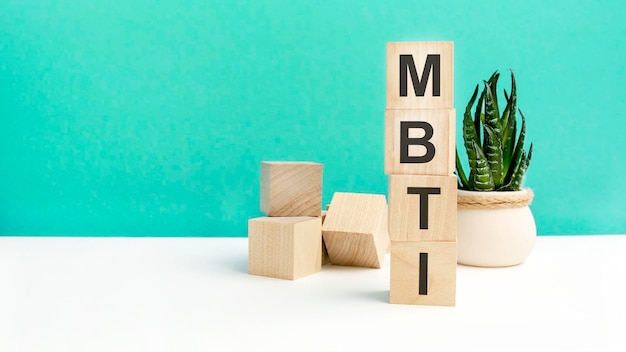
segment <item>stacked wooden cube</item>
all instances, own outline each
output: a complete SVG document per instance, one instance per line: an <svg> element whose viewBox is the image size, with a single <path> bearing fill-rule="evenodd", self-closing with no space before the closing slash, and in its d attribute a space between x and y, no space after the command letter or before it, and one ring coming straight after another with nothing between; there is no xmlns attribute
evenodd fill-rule
<svg viewBox="0 0 626 352"><path fill-rule="evenodd" d="M453 106L453 42L407 42L387 44L387 107L385 113L385 172L388 176L389 216L389 232L391 244L390 303L402 304L454 306L456 293L456 197L457 181L454 175L455 161L455 110Z"/></svg>
<svg viewBox="0 0 626 352"><path fill-rule="evenodd" d="M336 265L381 268L385 256L389 251L388 218L388 210L386 198L381 194L371 194L335 192L327 211L321 211L322 183L322 164L307 162L261 162L261 209L267 216L250 219L248 223L248 236L249 254L248 269L250 274L255 275L294 280L320 271L322 265L329 263Z"/></svg>
<svg viewBox="0 0 626 352"><path fill-rule="evenodd" d="M306 162L261 162L261 209L267 216L248 220L248 236L249 254L248 269L250 274L293 280L313 274L320 271L323 259L322 242L322 164Z"/></svg>

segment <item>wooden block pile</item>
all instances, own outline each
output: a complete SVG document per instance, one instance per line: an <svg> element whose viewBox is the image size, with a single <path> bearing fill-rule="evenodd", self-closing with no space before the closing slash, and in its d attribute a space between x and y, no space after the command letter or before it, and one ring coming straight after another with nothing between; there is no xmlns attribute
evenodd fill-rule
<svg viewBox="0 0 626 352"><path fill-rule="evenodd" d="M388 224L387 220L388 212L387 203L384 195L349 193L336 192L327 211L322 211L322 164L307 162L261 162L261 209L267 216L248 220L249 267L249 274L294 280L319 272L324 264L342 265L380 268L389 246Z"/></svg>
<svg viewBox="0 0 626 352"><path fill-rule="evenodd" d="M248 238L249 252L248 269L250 274L293 280L319 272L322 264L322 237L321 233L322 221L322 165L317 163L303 162L262 162L261 167L261 210L268 216L248 220Z"/></svg>
<svg viewBox="0 0 626 352"><path fill-rule="evenodd" d="M454 175L455 161L455 110L453 106L453 42L448 42L387 43L387 108L385 112L385 172L388 176L389 216L389 233L391 241L390 303L402 304L454 306L456 289L456 197L457 181Z"/></svg>

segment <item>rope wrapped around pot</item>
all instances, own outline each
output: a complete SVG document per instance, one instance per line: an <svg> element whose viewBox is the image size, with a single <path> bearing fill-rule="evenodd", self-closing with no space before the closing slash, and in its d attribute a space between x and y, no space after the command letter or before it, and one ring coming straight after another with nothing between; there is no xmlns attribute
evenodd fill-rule
<svg viewBox="0 0 626 352"><path fill-rule="evenodd" d="M534 194L532 190L528 188L525 188L520 191L510 192L488 192L491 194L498 194L494 196L489 196L482 192L457 192L457 209L488 209L511 208L525 207L531 204Z"/></svg>

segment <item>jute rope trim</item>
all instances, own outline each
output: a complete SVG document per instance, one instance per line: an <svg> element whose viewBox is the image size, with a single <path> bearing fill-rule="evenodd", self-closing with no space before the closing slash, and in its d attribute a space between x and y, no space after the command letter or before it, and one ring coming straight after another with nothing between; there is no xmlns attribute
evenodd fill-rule
<svg viewBox="0 0 626 352"><path fill-rule="evenodd" d="M524 207L530 205L534 196L533 190L526 188L519 192L493 192L498 194L494 197L487 197L483 195L476 196L474 195L457 193L457 205L458 209L487 209L510 208Z"/></svg>

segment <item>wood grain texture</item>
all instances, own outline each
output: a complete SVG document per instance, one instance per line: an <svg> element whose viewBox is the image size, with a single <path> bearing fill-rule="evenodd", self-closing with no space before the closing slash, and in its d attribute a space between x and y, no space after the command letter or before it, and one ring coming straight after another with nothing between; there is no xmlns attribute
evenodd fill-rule
<svg viewBox="0 0 626 352"><path fill-rule="evenodd" d="M322 252L321 217L259 217L248 221L248 243L249 249L248 268L249 274L270 277L293 280L321 271Z"/></svg>
<svg viewBox="0 0 626 352"><path fill-rule="evenodd" d="M388 251L389 243L387 215L387 203L384 195L336 192L333 197L322 228L323 238L327 248L330 261L332 265L339 265L380 268L385 255Z"/></svg>
<svg viewBox="0 0 626 352"><path fill-rule="evenodd" d="M389 213L389 234L392 241L456 241L457 229L457 214L456 210L457 182L456 176L392 175L388 175ZM440 194L421 195L417 194L408 194L408 187L429 188L439 188ZM427 223L427 229L420 229L421 222L425 220L421 218L422 208L422 197L427 197L428 204Z"/></svg>
<svg viewBox="0 0 626 352"><path fill-rule="evenodd" d="M397 304L455 306L456 290L456 242L403 242L391 241L390 303ZM427 277L423 278L427 284L426 294L420 294L420 253L427 253L428 257L427 268Z"/></svg>
<svg viewBox="0 0 626 352"><path fill-rule="evenodd" d="M387 94L386 107L392 109L413 109L436 108L453 108L454 81L453 58L454 51L452 42L397 42L395 43L387 43L387 63L386 76ZM424 96L416 96L412 84L411 78L408 74L408 96L400 96L400 55L412 55L416 70L420 80L424 80L423 71L428 54L440 54L440 96L432 95L433 71L428 78Z"/></svg>
<svg viewBox="0 0 626 352"><path fill-rule="evenodd" d="M386 109L385 114L385 174L437 175L450 175L454 173L455 167L455 131L456 109ZM418 141L419 145L412 144L407 146L403 145L401 136L418 139L425 138L426 130L422 128L413 128L405 129L401 128L403 122L410 122L427 123L432 129L432 137L425 141ZM407 153L408 157L422 157L427 155L426 143L430 143L434 149L434 155L432 159L425 162L401 162L401 152Z"/></svg>
<svg viewBox="0 0 626 352"><path fill-rule="evenodd" d="M269 216L291 217L304 216L320 216L322 200L322 164L307 162L261 162L261 188L260 207L262 212Z"/></svg>

